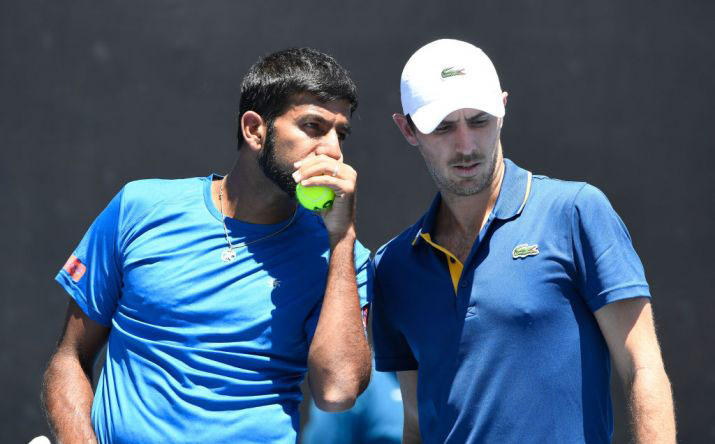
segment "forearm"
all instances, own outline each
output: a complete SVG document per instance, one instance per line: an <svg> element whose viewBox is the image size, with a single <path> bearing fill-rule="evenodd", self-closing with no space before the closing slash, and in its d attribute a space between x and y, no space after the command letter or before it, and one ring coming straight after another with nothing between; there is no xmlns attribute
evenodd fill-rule
<svg viewBox="0 0 715 444"><path fill-rule="evenodd" d="M362 323L360 305L358 296L354 262L354 246L355 240L354 229L338 239L331 239L332 248L325 294L316 330L310 347L308 361L310 386L319 407L324 410L343 410L352 406L355 399L364 389L369 381L370 369L370 354Z"/></svg>
<svg viewBox="0 0 715 444"><path fill-rule="evenodd" d="M45 373L42 398L48 420L58 443L64 444L83 443L97 443L90 416L93 397L91 382L87 374L76 357L68 353L57 352L53 357Z"/></svg>
<svg viewBox="0 0 715 444"><path fill-rule="evenodd" d="M420 433L418 428L409 426L408 426L406 422L403 426L403 431L402 444L422 444Z"/></svg>
<svg viewBox="0 0 715 444"><path fill-rule="evenodd" d="M400 371L396 373L399 380L403 406L403 431L402 444L421 444L421 437L419 427L419 413L417 397L418 373L415 369L408 371Z"/></svg>
<svg viewBox="0 0 715 444"><path fill-rule="evenodd" d="M670 444L676 442L676 430L672 395L670 383L664 369L660 368L644 368L636 369L628 389L629 398L635 442L639 444Z"/></svg>

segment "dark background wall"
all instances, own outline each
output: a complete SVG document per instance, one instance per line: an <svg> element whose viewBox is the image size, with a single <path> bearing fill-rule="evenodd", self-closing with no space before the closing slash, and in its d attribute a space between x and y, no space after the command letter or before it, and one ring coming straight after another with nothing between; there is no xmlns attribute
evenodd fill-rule
<svg viewBox="0 0 715 444"><path fill-rule="evenodd" d="M3 0L0 4L0 178L2 193L0 276L0 442L22 443L47 430L38 400L41 376L61 328L67 298L52 279L98 212L127 180L149 177L175 178L227 171L234 159L234 122L241 77L258 56L287 46L312 46L332 54L351 71L360 89L360 103L345 158L360 171L359 234L364 243L374 249L423 213L435 190L418 154L403 141L389 115L399 109L399 75L410 53L434 38L453 37L477 43L492 57L510 97L503 135L505 154L531 171L561 178L589 181L604 190L628 226L649 277L665 362L673 383L682 443L715 442L715 356L713 241L713 101L715 93L713 49L714 3L709 1L556 1L386 2L90 1ZM621 395L616 396L616 442L626 442L627 421Z"/></svg>

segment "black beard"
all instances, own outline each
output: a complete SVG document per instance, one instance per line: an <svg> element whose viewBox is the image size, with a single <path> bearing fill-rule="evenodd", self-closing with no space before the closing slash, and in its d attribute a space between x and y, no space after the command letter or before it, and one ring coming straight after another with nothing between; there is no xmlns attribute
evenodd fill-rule
<svg viewBox="0 0 715 444"><path fill-rule="evenodd" d="M266 134L266 141L263 148L258 156L258 163L262 170L265 176L275 184L291 198L295 197L295 190L296 184L292 177L291 172L279 164L275 156L275 136L273 126L273 122L269 122Z"/></svg>

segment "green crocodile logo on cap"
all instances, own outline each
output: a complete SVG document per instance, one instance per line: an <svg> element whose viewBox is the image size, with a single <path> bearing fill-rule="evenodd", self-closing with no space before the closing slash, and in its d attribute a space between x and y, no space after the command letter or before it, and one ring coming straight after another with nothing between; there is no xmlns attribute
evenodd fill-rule
<svg viewBox="0 0 715 444"><path fill-rule="evenodd" d="M523 258L530 256L534 256L539 254L538 244L531 245L525 244L520 244L513 249L512 256L514 259Z"/></svg>
<svg viewBox="0 0 715 444"><path fill-rule="evenodd" d="M450 67L443 69L441 72L441 77L444 79L451 77L460 75L464 75L466 74L464 68L460 68L458 69L454 67Z"/></svg>

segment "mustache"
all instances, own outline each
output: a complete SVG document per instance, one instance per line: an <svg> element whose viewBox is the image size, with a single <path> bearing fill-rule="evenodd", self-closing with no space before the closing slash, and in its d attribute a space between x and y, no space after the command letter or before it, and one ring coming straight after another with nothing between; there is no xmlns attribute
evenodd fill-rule
<svg viewBox="0 0 715 444"><path fill-rule="evenodd" d="M484 159L480 156L465 156L461 155L451 159L448 163L450 167L452 166L479 163L483 163Z"/></svg>

